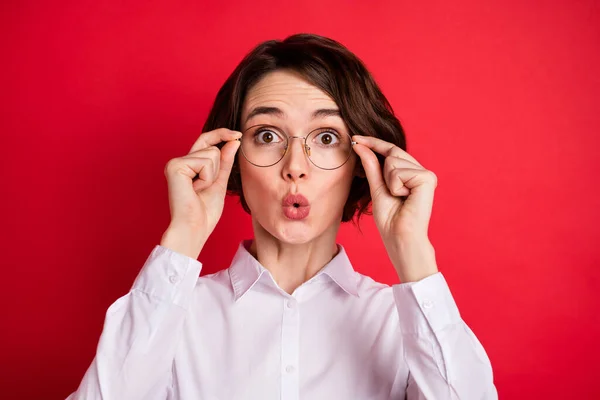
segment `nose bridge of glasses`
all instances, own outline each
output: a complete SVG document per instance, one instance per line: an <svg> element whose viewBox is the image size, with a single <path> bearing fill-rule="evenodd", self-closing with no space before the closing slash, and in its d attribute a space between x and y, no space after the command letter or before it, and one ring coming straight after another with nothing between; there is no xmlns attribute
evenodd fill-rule
<svg viewBox="0 0 600 400"><path fill-rule="evenodd" d="M309 158L310 156L310 148L306 142L306 137L302 136L289 136L287 137L288 141L286 148L286 152L288 150L291 145L291 144L290 140L295 138L298 139L303 139L303 142L300 144L304 147L304 151Z"/></svg>

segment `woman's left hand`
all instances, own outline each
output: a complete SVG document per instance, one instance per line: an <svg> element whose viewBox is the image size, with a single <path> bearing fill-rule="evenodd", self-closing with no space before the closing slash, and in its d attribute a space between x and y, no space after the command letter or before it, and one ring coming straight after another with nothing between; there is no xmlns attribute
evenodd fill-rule
<svg viewBox="0 0 600 400"><path fill-rule="evenodd" d="M374 137L355 135L352 139L357 142L353 147L360 158L370 187L373 216L389 256L402 282L417 281L438 272L434 250L428 238L428 230L432 209L435 189L437 185L437 177L433 172L426 169L413 157L395 145ZM380 154L385 157L383 172L375 153ZM408 196L404 201L400 196Z"/></svg>

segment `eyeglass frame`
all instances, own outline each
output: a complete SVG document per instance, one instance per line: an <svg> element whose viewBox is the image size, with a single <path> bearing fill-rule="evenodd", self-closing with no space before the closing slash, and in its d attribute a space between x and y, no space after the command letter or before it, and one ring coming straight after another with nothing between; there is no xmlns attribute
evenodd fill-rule
<svg viewBox="0 0 600 400"><path fill-rule="evenodd" d="M334 170L339 168L346 164L351 157L352 151L349 152L348 156L344 162L337 167L333 168L324 168L319 166L313 161L308 153L310 147L307 143L307 138L314 132L318 130L325 129L331 129L337 131L336 129L327 127L323 127L321 128L317 128L309 132L307 136L289 136L283 132L286 137L286 145L285 150L283 154L279 160L272 164L264 166L256 164L249 160L245 154L242 147L241 150L242 154L247 161L251 164L257 167L263 168L270 167L277 164L284 158L287 153L290 146L290 139L297 138L304 139L304 153L310 162L315 166L320 169L325 170ZM259 126L268 127L272 127L281 130L274 125L266 124L256 124L258 125L253 125L245 129L242 133L242 135L252 128ZM353 141L350 133L344 132L350 139L351 147L358 143ZM235 139L241 143L243 137Z"/></svg>

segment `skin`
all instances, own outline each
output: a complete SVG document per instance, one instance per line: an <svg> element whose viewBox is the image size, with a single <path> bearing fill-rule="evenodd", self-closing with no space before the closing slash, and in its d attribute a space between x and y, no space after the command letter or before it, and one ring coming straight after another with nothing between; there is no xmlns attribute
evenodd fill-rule
<svg viewBox="0 0 600 400"><path fill-rule="evenodd" d="M269 270L280 287L290 295L299 286L313 276L337 254L336 238L341 222L343 207L348 196L353 177L359 173L359 161L363 166L371 188L374 218L390 258L401 280L405 282L422 279L437 272L433 249L427 237L427 231L435 187L438 183L434 174L426 170L412 157L394 145L375 138L354 136L356 144L348 162L336 170L322 170L312 164L307 158L301 139L291 139L289 151L280 162L270 167L258 167L249 163L240 152L237 153L245 199L251 211L255 239L249 250L265 268ZM349 132L344 122L339 116L326 116L312 119L312 113L317 109L338 109L334 100L294 72L279 70L266 75L247 93L242 112L242 130L256 124L272 124L282 129L290 136L305 136L314 129L326 126L333 127L340 132ZM303 220L295 221L286 218L281 207L282 199L289 193L300 193L309 200L311 207L309 216ZM252 110L260 106L278 107L283 115L260 114L246 120ZM381 170L374 152L386 155L385 169ZM409 195L405 203L398 197Z"/></svg>

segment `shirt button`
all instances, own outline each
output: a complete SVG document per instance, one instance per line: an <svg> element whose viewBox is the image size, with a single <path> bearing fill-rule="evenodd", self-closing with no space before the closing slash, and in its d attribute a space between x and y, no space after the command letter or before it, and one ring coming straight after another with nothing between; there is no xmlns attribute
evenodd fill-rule
<svg viewBox="0 0 600 400"><path fill-rule="evenodd" d="M286 368L286 372L291 374L291 372L292 374L295 370L294 366L290 365L289 364Z"/></svg>
<svg viewBox="0 0 600 400"><path fill-rule="evenodd" d="M423 306L424 308L429 309L433 307L434 305L432 301L428 299L426 299L425 301L424 299Z"/></svg>
<svg viewBox="0 0 600 400"><path fill-rule="evenodd" d="M178 281L179 280L177 275L172 275L169 277L169 281L173 284L177 283Z"/></svg>
<svg viewBox="0 0 600 400"><path fill-rule="evenodd" d="M295 302L292 300L288 300L287 303L287 308L291 309L295 307Z"/></svg>

